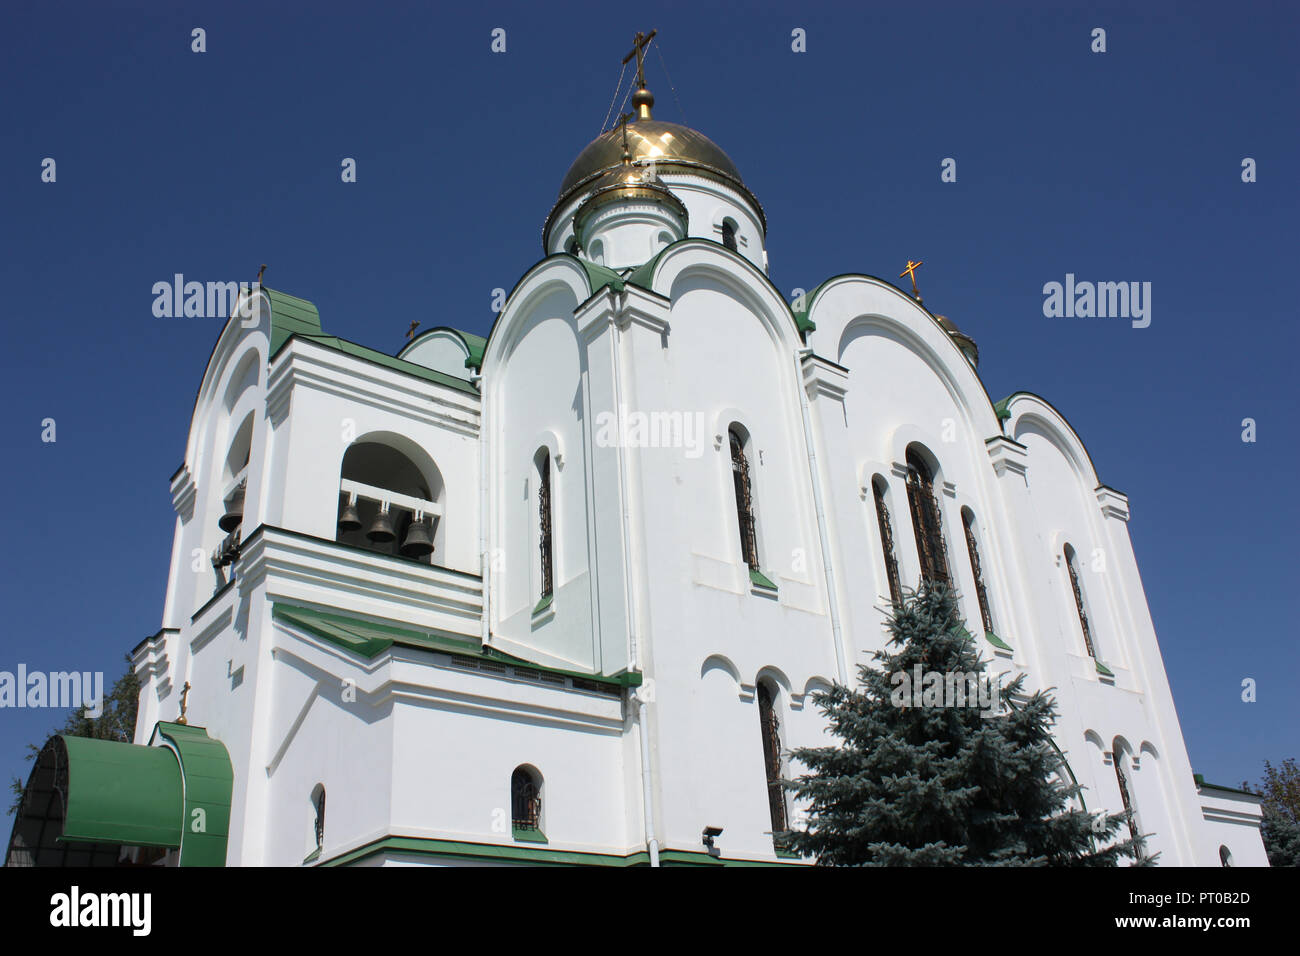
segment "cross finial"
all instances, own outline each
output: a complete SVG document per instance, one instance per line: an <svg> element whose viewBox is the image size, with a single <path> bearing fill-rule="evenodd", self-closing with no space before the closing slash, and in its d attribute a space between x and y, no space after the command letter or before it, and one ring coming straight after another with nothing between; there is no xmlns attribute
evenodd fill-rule
<svg viewBox="0 0 1300 956"><path fill-rule="evenodd" d="M409 328L405 334L405 338L409 340L413 338L416 330L420 324L420 321L412 320Z"/></svg>
<svg viewBox="0 0 1300 956"><path fill-rule="evenodd" d="M915 270L924 263L921 261L913 261L909 258L905 270L899 274L900 279L904 276L910 276L912 283L912 295L918 302L922 301L916 283Z"/></svg>
<svg viewBox="0 0 1300 956"><path fill-rule="evenodd" d="M257 282L260 287L263 275L267 267L267 264L261 264L258 274L257 278Z"/></svg>
<svg viewBox="0 0 1300 956"><path fill-rule="evenodd" d="M181 694L180 707L180 714L175 722L182 725L187 724L186 712L187 706L187 697L191 687L190 683L187 681L183 686Z"/></svg>
<svg viewBox="0 0 1300 956"><path fill-rule="evenodd" d="M646 34L640 31L635 34L634 47L621 61L625 65L635 56L637 64L636 83L637 89L632 101L638 112L637 119L647 120L651 118L650 110L654 102L654 96L645 88L644 67L644 57L646 48L657 33L657 28Z"/></svg>
<svg viewBox="0 0 1300 956"><path fill-rule="evenodd" d="M627 129L627 122L633 117L633 113L625 113L620 116L619 123L621 127L622 135L623 152L622 159L624 164L631 164L631 154L628 140Z"/></svg>

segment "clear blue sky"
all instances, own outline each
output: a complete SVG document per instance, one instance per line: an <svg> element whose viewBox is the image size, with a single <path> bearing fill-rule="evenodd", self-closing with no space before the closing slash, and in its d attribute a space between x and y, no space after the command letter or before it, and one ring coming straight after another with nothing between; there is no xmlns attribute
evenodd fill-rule
<svg viewBox="0 0 1300 956"><path fill-rule="evenodd" d="M216 320L153 318L151 286L179 272L201 280L252 279L266 261L268 285L314 300L328 332L395 352L411 317L487 334L492 289L510 286L540 255L540 228L570 161L599 130L633 32L655 27L675 97L655 51L647 61L658 117L690 123L725 148L767 210L772 281L787 293L843 271L895 277L908 257L921 258L926 305L953 317L981 346L981 374L995 400L1021 388L1047 396L1084 436L1103 481L1131 495L1130 528L1194 768L1231 785L1296 752L1296 418L1297 26L1295 3L1042 4L559 4L5 3L0 26L0 276L5 287L0 492L8 543L0 560L4 616L0 669L122 671L122 654L159 627L173 528L167 480L181 462L194 396L220 326ZM1070 272L1083 279L1153 283L1152 326L1138 331L1121 319L1045 319L1041 286ZM41 740L63 713L0 710L0 775L25 775L24 743ZM340 183L341 158L357 158L358 183ZM957 159L958 183L940 183L942 158ZM1257 159L1259 182L1241 183L1242 157ZM1090 53L1092 28L1106 28L1108 53ZM507 29L507 53L489 52L492 28ZM191 53L190 30L207 29L207 53ZM42 158L57 159L57 183L40 182ZM1240 441L1242 418L1258 421L1258 443ZM1258 680L1258 703L1240 702L1245 677ZM57 419L57 443L42 444L40 422ZM807 30L807 53L790 52L793 28Z"/></svg>

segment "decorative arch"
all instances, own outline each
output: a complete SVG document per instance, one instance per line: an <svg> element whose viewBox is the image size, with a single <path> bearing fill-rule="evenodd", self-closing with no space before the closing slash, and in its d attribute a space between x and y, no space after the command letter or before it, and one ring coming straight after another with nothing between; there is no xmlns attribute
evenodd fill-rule
<svg viewBox="0 0 1300 956"><path fill-rule="evenodd" d="M701 678L706 677L711 671L720 671L728 675L735 683L739 687L741 680L739 669L730 658L719 654L714 654L707 657L702 663L700 673Z"/></svg>
<svg viewBox="0 0 1300 956"><path fill-rule="evenodd" d="M674 301L678 298L683 283L705 278L723 287L753 314L758 317L774 343L790 354L804 346L789 305L767 276L745 257L729 250L722 251L717 242L694 237L680 240L667 247L657 258L632 275L632 280L653 292Z"/></svg>
<svg viewBox="0 0 1300 956"><path fill-rule="evenodd" d="M964 410L975 433L986 437L1002 433L996 411L983 383L957 345L930 311L887 281L864 274L844 274L828 279L803 297L803 310L795 315L802 328L808 329L808 342L822 355L833 356L840 365L849 339L871 330L888 335L917 354L936 374L948 389L956 405Z"/></svg>
<svg viewBox="0 0 1300 956"><path fill-rule="evenodd" d="M1041 435L1060 451L1078 478L1083 491L1090 493L1102 484L1089 453L1077 433L1060 412L1045 399L1032 393L1021 391L1014 394L1003 402L1010 416L1006 424L1006 434L1022 444L1024 436L1031 433Z"/></svg>
<svg viewBox="0 0 1300 956"><path fill-rule="evenodd" d="M521 329L520 317L531 318L532 305L557 292L573 301L566 314L571 317L573 309L590 298L594 291L587 271L577 259L567 254L557 253L538 262L521 277L509 294L489 333L484 348L482 371L489 383L498 378L495 374L508 360L509 356L529 329L526 322Z"/></svg>

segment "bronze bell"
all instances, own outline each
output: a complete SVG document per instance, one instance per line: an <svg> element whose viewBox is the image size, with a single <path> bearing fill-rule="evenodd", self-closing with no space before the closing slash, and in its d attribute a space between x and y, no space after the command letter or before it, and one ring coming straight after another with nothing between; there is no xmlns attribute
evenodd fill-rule
<svg viewBox="0 0 1300 956"><path fill-rule="evenodd" d="M402 554L408 557L420 558L430 555L434 550L432 535L432 523L430 518L426 517L418 521L412 520L401 547Z"/></svg>
<svg viewBox="0 0 1300 956"><path fill-rule="evenodd" d="M367 538L373 543L388 543L396 540L396 534L393 527L390 510L382 507L366 533Z"/></svg>
<svg viewBox="0 0 1300 956"><path fill-rule="evenodd" d="M226 532L231 532L242 524L245 496L245 488L242 482L236 489L224 513L220 518L218 522L220 529Z"/></svg>
<svg viewBox="0 0 1300 956"><path fill-rule="evenodd" d="M348 533L360 530L363 526L354 499L349 495L341 507L338 518L338 532L343 533Z"/></svg>

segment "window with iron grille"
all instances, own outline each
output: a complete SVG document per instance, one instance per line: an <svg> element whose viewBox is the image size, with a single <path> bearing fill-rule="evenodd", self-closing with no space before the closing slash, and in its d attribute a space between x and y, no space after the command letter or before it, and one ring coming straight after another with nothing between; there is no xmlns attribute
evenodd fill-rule
<svg viewBox="0 0 1300 956"><path fill-rule="evenodd" d="M891 519L885 497L885 486L883 480L876 478L872 483L882 549L884 556L890 592L891 602L895 605L901 604L901 584L898 564L894 544Z"/></svg>
<svg viewBox="0 0 1300 956"><path fill-rule="evenodd" d="M1079 577L1075 562L1075 552L1069 544L1064 547L1064 557L1068 570L1074 598L1087 652L1090 657L1097 659L1087 614L1085 608Z"/></svg>
<svg viewBox="0 0 1300 956"><path fill-rule="evenodd" d="M326 794L323 786L319 786L313 800L315 813L314 826L314 832L316 847L321 848L323 844L325 821L325 802Z"/></svg>
<svg viewBox="0 0 1300 956"><path fill-rule="evenodd" d="M923 579L935 583L951 585L946 556L946 550L943 539L940 507L934 493L932 472L927 464L915 450L909 448L907 452L907 492Z"/></svg>
<svg viewBox="0 0 1300 956"><path fill-rule="evenodd" d="M736 230L736 224L729 219L724 219L721 227L722 239L723 245L730 250L737 251Z"/></svg>
<svg viewBox="0 0 1300 956"><path fill-rule="evenodd" d="M544 598L553 594L552 517L550 473L550 464L549 453L543 451L539 457L538 464L539 549L540 565L540 597Z"/></svg>
<svg viewBox="0 0 1300 956"><path fill-rule="evenodd" d="M1131 836L1135 840L1139 840L1139 833L1136 818L1131 800L1128 784L1127 777L1122 765L1123 754L1117 747L1113 752L1113 761L1124 810L1128 816L1128 826Z"/></svg>
<svg viewBox="0 0 1300 956"><path fill-rule="evenodd" d="M735 429L730 429L729 434L734 488L743 561L752 569L759 570L759 563L751 483L748 464L743 441Z"/></svg>
<svg viewBox="0 0 1300 956"><path fill-rule="evenodd" d="M985 633L991 633L993 629L986 588L983 577L978 547L974 532L974 515L967 509L963 514L963 522L966 540L981 616L982 623Z"/></svg>
<svg viewBox="0 0 1300 956"><path fill-rule="evenodd" d="M785 794L781 781L781 752L779 720L774 705L774 695L766 682L759 682L757 693L770 815L773 834L779 840L781 833L787 829L787 820Z"/></svg>
<svg viewBox="0 0 1300 956"><path fill-rule="evenodd" d="M541 802L540 785L538 779L528 768L520 767L514 770L511 780L512 825L515 829L532 830L540 830Z"/></svg>

